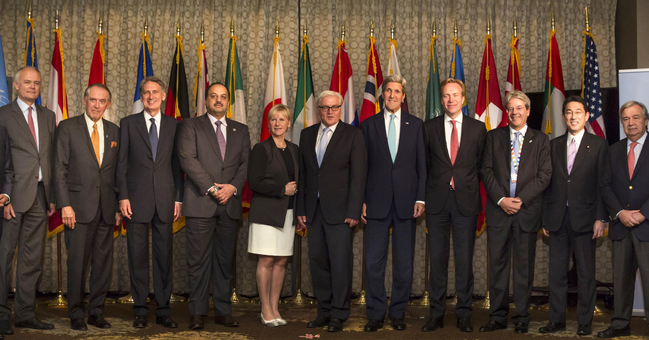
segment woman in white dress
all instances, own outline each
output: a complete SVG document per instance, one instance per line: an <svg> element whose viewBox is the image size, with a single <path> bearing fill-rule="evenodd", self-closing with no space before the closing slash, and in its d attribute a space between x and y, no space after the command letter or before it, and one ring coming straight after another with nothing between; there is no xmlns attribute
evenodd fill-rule
<svg viewBox="0 0 649 340"><path fill-rule="evenodd" d="M261 308L261 323L272 327L287 324L278 311L279 298L284 278L285 268L288 257L292 255L296 221L294 214L295 200L294 196L297 191L296 179L298 178L299 162L298 146L285 139L286 132L291 127L292 116L287 105L279 104L271 108L268 115L271 137L255 145L251 153L248 164L248 184L253 193L250 205L249 218L250 224L248 252L259 256L256 276Z"/></svg>

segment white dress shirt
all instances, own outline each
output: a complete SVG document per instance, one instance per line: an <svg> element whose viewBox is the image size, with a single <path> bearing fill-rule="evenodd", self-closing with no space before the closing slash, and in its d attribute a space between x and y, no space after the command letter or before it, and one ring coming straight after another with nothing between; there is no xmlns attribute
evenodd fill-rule
<svg viewBox="0 0 649 340"><path fill-rule="evenodd" d="M37 150L40 150L40 140L39 131L38 116L36 110L36 105L32 103L32 117L34 124L35 129L36 139ZM28 116L29 110L27 109L31 106L27 104L19 98L17 98L17 102L25 119L26 119L27 124L29 120ZM42 169L39 165L39 182L43 180Z"/></svg>
<svg viewBox="0 0 649 340"><path fill-rule="evenodd" d="M635 160L634 165L634 171L635 169L636 164L637 165L640 154L643 148L643 146L647 136L646 130L642 137L640 137L637 141L637 143L634 149ZM631 140L627 138L627 156L630 150L630 146L632 142Z"/></svg>
<svg viewBox="0 0 649 340"><path fill-rule="evenodd" d="M396 150L398 154L400 137L401 117L401 108L394 113L395 136L396 140L395 146ZM384 118L386 130L386 138L387 138L389 131L390 117L391 113L386 110L388 109L384 109Z"/></svg>
<svg viewBox="0 0 649 340"><path fill-rule="evenodd" d="M522 151L524 139L528 128L527 123L524 127L517 131L515 130L510 126L509 125L510 137L510 141L513 141L515 136L515 132L520 132L519 139L520 150L513 150L516 152ZM506 197L502 197L497 203L497 205L500 205L501 201ZM520 162L520 155L519 154L517 158ZM510 160L510 164L511 162L511 158ZM520 170L520 166L519 164L519 168Z"/></svg>
<svg viewBox="0 0 649 340"><path fill-rule="evenodd" d="M576 150L579 150L580 144L582 140L585 133L585 129L583 129L575 135L569 132L568 135L566 147L568 157L569 149L569 147L573 139L575 140L576 148Z"/></svg>
<svg viewBox="0 0 649 340"><path fill-rule="evenodd" d="M226 116L224 116L220 119L216 119L215 117L208 113L208 117L212 125L212 128L216 134L216 123L217 121L221 121L222 123L220 127L222 133L227 145L227 123Z"/></svg>
<svg viewBox="0 0 649 340"><path fill-rule="evenodd" d="M101 162L103 165L104 146L104 132L103 119L98 119L100 120L96 122L97 125L97 129L99 137L100 164ZM95 124L94 120L93 122L86 113L84 113L84 117L86 122L89 133L89 135L92 139L93 125Z"/></svg>
<svg viewBox="0 0 649 340"><path fill-rule="evenodd" d="M445 138L449 157L451 157L451 138L453 127L452 119L445 113L444 116L444 122ZM460 113L454 120L456 121L456 125L458 141L458 149L461 142L461 137L463 118L463 114Z"/></svg>
<svg viewBox="0 0 649 340"><path fill-rule="evenodd" d="M148 113L144 110L145 124L146 122L147 131L150 132L150 129L152 124L150 120L152 118L154 118L156 125L158 138L160 138L161 115L160 111L153 117Z"/></svg>
<svg viewBox="0 0 649 340"><path fill-rule="evenodd" d="M318 132L315 149L317 156L318 148L321 139L324 132L324 128L327 127L322 123L321 122ZM335 124L329 127L330 131L328 132L329 136L328 134L327 147L331 139L339 122L336 122ZM325 149L326 151L326 147L325 145Z"/></svg>

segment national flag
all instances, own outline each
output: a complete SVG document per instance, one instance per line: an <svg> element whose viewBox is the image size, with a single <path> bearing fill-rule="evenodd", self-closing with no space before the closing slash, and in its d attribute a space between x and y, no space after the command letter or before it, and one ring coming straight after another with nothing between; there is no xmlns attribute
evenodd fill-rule
<svg viewBox="0 0 649 340"><path fill-rule="evenodd" d="M582 96L589 107L590 116L586 127L589 132L606 139L606 134L603 116L603 110L601 96L599 71L595 39L591 32L587 31L583 31L584 37L584 52L582 55Z"/></svg>
<svg viewBox="0 0 649 340"><path fill-rule="evenodd" d="M97 31L97 40L95 46L91 64L88 85L89 86L96 83L100 83L106 85L104 68L105 58L105 52L103 46L103 41L105 37L100 31Z"/></svg>
<svg viewBox="0 0 649 340"><path fill-rule="evenodd" d="M360 123L366 119L380 112L381 112L383 106L382 89L383 78L379 60L375 44L375 38L371 35L369 36L370 44L367 60L367 74L364 94L360 117Z"/></svg>
<svg viewBox="0 0 649 340"><path fill-rule="evenodd" d="M187 82L183 57L184 48L182 42L182 36L179 34L175 35L176 41L175 51L173 56L166 100L165 110L165 114L180 120L190 117L189 100L187 86Z"/></svg>
<svg viewBox="0 0 649 340"><path fill-rule="evenodd" d="M0 36L0 107L9 104L10 102L6 73L4 58L4 54L2 44L2 40Z"/></svg>
<svg viewBox="0 0 649 340"><path fill-rule="evenodd" d="M440 83L438 63L436 49L436 42L437 36L435 35L431 37L429 60L430 59L429 71L426 95L426 115L425 119L429 120L443 114L443 112L440 95Z"/></svg>
<svg viewBox="0 0 649 340"><path fill-rule="evenodd" d="M27 22L27 27L26 42L23 61L24 60L23 66L31 66L38 69L38 62L34 32L34 19L28 17ZM41 97L40 92L36 100L36 104L41 105Z"/></svg>
<svg viewBox="0 0 649 340"><path fill-rule="evenodd" d="M510 59L508 68L506 88L505 89L505 94L514 90L522 91L522 88L520 80L520 52L518 48L518 37L512 35L512 40L510 44Z"/></svg>
<svg viewBox="0 0 649 340"><path fill-rule="evenodd" d="M287 104L287 97L284 76L283 68L280 51L279 40L279 36L274 37L273 50L273 56L270 64L264 103L265 103L262 121L262 125L260 137L260 141L263 141L270 137L270 134L268 120L268 113L273 106L279 104Z"/></svg>
<svg viewBox="0 0 649 340"><path fill-rule="evenodd" d="M60 27L53 30L55 33L55 38L53 54L51 64L48 93L46 107L50 109L55 113L57 126L60 121L68 118L68 113L67 96L65 83L63 59L62 36ZM60 211L57 211L48 218L48 227L47 238L51 237L62 231L64 227L61 216ZM2 76L4 76L4 70L1 70Z"/></svg>
<svg viewBox="0 0 649 340"><path fill-rule="evenodd" d="M230 39L230 48L228 54L228 61L225 80L225 85L228 89L230 93L230 105L227 117L243 124L247 124L247 120L246 107L244 95L243 78L240 66L236 44L238 37L232 33Z"/></svg>
<svg viewBox="0 0 649 340"><path fill-rule="evenodd" d="M551 30L550 42L549 47L546 75L544 102L544 108L543 122L541 126L544 132L548 135L550 139L564 134L566 130L566 126L562 119L562 106L565 99L565 94L562 69L559 50L555 36L556 30Z"/></svg>
<svg viewBox="0 0 649 340"><path fill-rule="evenodd" d="M340 39L337 44L337 55L335 63L330 86L330 90L340 93L343 98L343 103L341 115L341 120L346 123L356 126L358 126L358 116L356 111L353 84L353 73L349 57L345 46L346 40Z"/></svg>
<svg viewBox="0 0 649 340"><path fill-rule="evenodd" d="M298 82L295 103L292 136L292 142L299 145L300 135L302 130L309 126L319 122L319 116L316 107L316 101L314 97L312 76L308 45L308 36L305 34L303 38L302 48L298 71Z"/></svg>
<svg viewBox="0 0 649 340"><path fill-rule="evenodd" d="M147 77L153 76L154 74L152 66L151 53L151 47L148 34L141 33L142 41L138 59L137 79L135 88L134 101L132 112L134 114L141 112L145 109L141 100L140 85L143 80Z"/></svg>
<svg viewBox="0 0 649 340"><path fill-rule="evenodd" d="M454 38L454 53L452 58L449 78L457 79L461 81L466 84L465 80L463 63L461 53L461 42L459 38ZM466 97L466 89L463 94L465 99L462 108L462 112L465 116L469 115L468 105Z"/></svg>
<svg viewBox="0 0 649 340"><path fill-rule="evenodd" d="M485 47L482 62L476 106L476 118L485 123L487 131L500 127L507 126L508 119L503 105L497 76L496 67L492 51L491 42L491 34L487 34L485 40Z"/></svg>
<svg viewBox="0 0 649 340"><path fill-rule="evenodd" d="M388 69L389 71L388 75L395 74L401 76L401 74L396 51L398 45L396 39L390 38L390 56ZM409 112L407 100L407 95L401 105L402 112L410 113ZM383 108L383 99L381 93L381 108Z"/></svg>
<svg viewBox="0 0 649 340"><path fill-rule="evenodd" d="M206 58L205 46L203 38L201 39L198 46L198 56L199 60L197 66L197 71L195 79L194 88L194 117L197 117L206 113L205 94L206 88L209 86L208 69ZM229 114L227 118L231 118Z"/></svg>

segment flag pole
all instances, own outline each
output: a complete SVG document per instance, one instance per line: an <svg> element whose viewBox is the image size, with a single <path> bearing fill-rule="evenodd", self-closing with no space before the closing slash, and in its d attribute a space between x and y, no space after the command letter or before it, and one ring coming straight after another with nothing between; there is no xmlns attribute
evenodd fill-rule
<svg viewBox="0 0 649 340"><path fill-rule="evenodd" d="M62 244L61 237L61 232L56 234L57 242L57 286L58 290L57 295L54 299L47 301L47 306L54 308L63 308L67 306L67 301L63 295L62 290L62 271L61 248ZM57 9L55 13L55 30L59 30L59 21L60 11ZM30 8L31 6L31 0L30 2Z"/></svg>

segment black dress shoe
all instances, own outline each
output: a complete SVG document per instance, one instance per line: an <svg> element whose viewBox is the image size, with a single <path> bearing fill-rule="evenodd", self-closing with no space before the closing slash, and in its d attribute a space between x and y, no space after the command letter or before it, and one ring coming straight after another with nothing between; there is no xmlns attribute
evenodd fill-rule
<svg viewBox="0 0 649 340"><path fill-rule="evenodd" d="M107 329L112 327L110 323L104 319L102 315L101 314L99 315L90 315L88 318L88 324L92 325L98 328Z"/></svg>
<svg viewBox="0 0 649 340"><path fill-rule="evenodd" d="M610 328L610 327L603 331L598 332L597 337L600 338L613 338L621 336L630 336L630 328L628 325L627 327L620 329L614 329Z"/></svg>
<svg viewBox="0 0 649 340"><path fill-rule="evenodd" d="M178 326L178 324L169 316L159 316L157 317L156 318L156 323L160 325L163 325L163 327L168 328L177 328Z"/></svg>
<svg viewBox="0 0 649 340"><path fill-rule="evenodd" d="M331 318L327 329L328 332L338 332L342 331L342 323L339 319L335 318Z"/></svg>
<svg viewBox="0 0 649 340"><path fill-rule="evenodd" d="M133 322L133 327L138 328L143 328L147 327L147 320L146 316L140 315L136 316Z"/></svg>
<svg viewBox="0 0 649 340"><path fill-rule="evenodd" d="M424 332L429 332L434 331L440 328L443 328L444 326L443 322L443 318L436 318L430 317L424 325L422 326L421 331Z"/></svg>
<svg viewBox="0 0 649 340"><path fill-rule="evenodd" d="M71 320L71 329L79 331L87 331L87 326L83 318L77 318Z"/></svg>
<svg viewBox="0 0 649 340"><path fill-rule="evenodd" d="M15 326L18 328L28 328L42 330L54 329L54 325L53 324L45 323L34 317L25 321L15 322Z"/></svg>
<svg viewBox="0 0 649 340"><path fill-rule="evenodd" d="M392 324L392 328L395 330L401 331L406 329L406 325L403 319L398 319L394 318L396 319L392 319L391 324Z"/></svg>
<svg viewBox="0 0 649 340"><path fill-rule="evenodd" d="M384 322L383 320L377 320L371 319L365 324L364 329L364 331L367 332L374 332L378 330L383 328Z"/></svg>
<svg viewBox="0 0 649 340"><path fill-rule="evenodd" d="M465 332L473 332L474 329L473 328L471 324L470 318L459 318L457 321L457 327L460 331Z"/></svg>
<svg viewBox="0 0 649 340"><path fill-rule="evenodd" d="M578 326L577 335L583 336L592 334L592 330L591 325L587 324L579 324Z"/></svg>
<svg viewBox="0 0 649 340"><path fill-rule="evenodd" d="M14 334L14 332L10 322L8 321L10 320L0 320L0 334L6 335L10 335Z"/></svg>
<svg viewBox="0 0 649 340"><path fill-rule="evenodd" d="M546 326L539 328L539 332L544 334L549 333L554 333L567 330L566 329L566 327L565 323L549 322Z"/></svg>
<svg viewBox="0 0 649 340"><path fill-rule="evenodd" d="M192 330L200 330L204 328L203 320L201 315L191 315L189 325L189 329Z"/></svg>
<svg viewBox="0 0 649 340"><path fill-rule="evenodd" d="M528 323L518 322L515 325L515 333L519 334L523 334L528 333Z"/></svg>
<svg viewBox="0 0 649 340"><path fill-rule="evenodd" d="M226 315L216 316L215 319L215 323L218 324L222 325L226 327L238 327L239 323L233 319L233 317L229 314L224 314Z"/></svg>
<svg viewBox="0 0 649 340"><path fill-rule="evenodd" d="M489 323L481 327L480 327L479 331L482 332L490 332L502 329L506 329L508 325L499 323L498 322L494 320L490 320Z"/></svg>
<svg viewBox="0 0 649 340"><path fill-rule="evenodd" d="M326 326L330 323L330 318L328 317L318 316L316 319L307 323L307 328L318 328Z"/></svg>

